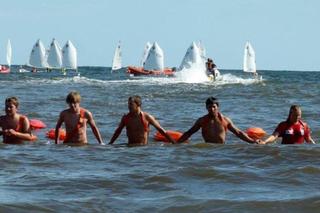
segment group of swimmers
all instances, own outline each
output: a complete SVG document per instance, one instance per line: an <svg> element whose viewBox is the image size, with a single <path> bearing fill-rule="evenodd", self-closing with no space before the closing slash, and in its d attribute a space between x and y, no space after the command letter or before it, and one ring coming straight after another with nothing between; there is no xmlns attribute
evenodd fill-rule
<svg viewBox="0 0 320 213"><path fill-rule="evenodd" d="M213 97L209 97L206 101L207 114L197 119L193 126L181 136L178 140L174 140L159 123L153 116L141 110L142 101L140 96L133 96L128 98L128 108L129 112L123 116L109 143L113 144L119 136L125 126L128 140L128 145L145 145L148 143L149 129L150 124L156 128L170 143L181 143L186 141L196 132L201 129L203 138L205 142L223 144L226 139L226 134L228 130L245 142L259 144L265 144L274 142L278 137L282 137L282 144L300 144L305 141L309 143L315 143L311 136L311 131L307 124L301 120L301 108L295 104L291 106L287 120L280 123L271 136L264 140L252 138L234 125L231 119L223 115L219 110L219 103L217 99ZM95 137L100 144L104 144L99 130L96 125L91 112L84 108L80 107L81 97L78 92L74 91L68 94L66 98L66 102L69 108L62 111L59 116L55 129L55 143L60 144L59 138L60 128L64 122L66 130L66 136L63 142L65 144L74 144L76 145L87 144L87 123L90 126ZM31 131L29 120L27 117L18 113L19 102L16 97L10 97L5 100L5 115L0 116L0 126L2 129L0 135L3 135L3 142L11 144L19 144L25 141L31 141L35 138Z"/></svg>

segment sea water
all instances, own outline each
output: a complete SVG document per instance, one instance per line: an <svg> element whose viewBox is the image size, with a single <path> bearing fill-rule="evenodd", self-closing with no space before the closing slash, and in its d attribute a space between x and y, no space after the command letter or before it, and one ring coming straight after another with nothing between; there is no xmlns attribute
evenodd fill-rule
<svg viewBox="0 0 320 213"><path fill-rule="evenodd" d="M191 127L197 118L206 114L205 101L210 95L220 99L220 111L232 120L235 125L242 130L254 126L261 127L271 134L279 122L286 119L291 104L299 104L302 108L302 118L311 126L313 139L319 143L320 124L319 119L319 81L320 72L259 71L264 80L254 80L251 76L237 70L220 70L221 76L217 82L210 82L187 71L172 78L129 77L124 69L111 73L109 68L101 67L79 67L80 76L74 73L69 73L65 76L58 72L17 73L18 67L13 67L12 73L0 75L0 100L3 104L0 114L4 114L4 101L7 96L17 96L21 102L19 112L31 118L39 119L47 124L47 129L36 131L40 141L33 144L23 145L12 145L0 144L0 212L260 212L320 212L320 146L307 144L299 145L257 145L247 144L228 132L226 144L222 145L204 144L200 132L192 136L189 144L172 145L155 142L152 137L156 129L151 128L148 146L127 148L125 129L114 145L100 146L88 127L89 145L81 147L71 147L63 145L56 145L44 136L47 130L54 128L60 112L67 107L65 100L66 95L73 90L80 91L82 98L81 106L91 111L104 140L108 143L121 118L127 111L127 100L129 96L140 95L143 101L142 108L154 116L165 129L183 131Z"/></svg>

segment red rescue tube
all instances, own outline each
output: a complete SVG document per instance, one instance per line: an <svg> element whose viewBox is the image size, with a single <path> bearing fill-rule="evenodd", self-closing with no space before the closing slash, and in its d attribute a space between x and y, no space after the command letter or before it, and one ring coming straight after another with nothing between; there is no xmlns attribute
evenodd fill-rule
<svg viewBox="0 0 320 213"><path fill-rule="evenodd" d="M42 120L35 119L31 119L29 120L30 126L32 129L39 129L46 128L46 124L41 121Z"/></svg>
<svg viewBox="0 0 320 213"><path fill-rule="evenodd" d="M177 131L173 131L169 130L165 132L169 135L170 135L173 140L176 141L181 137L183 133ZM153 138L154 138L154 140L161 142L169 142L165 136L163 136L160 132L156 132Z"/></svg>
<svg viewBox="0 0 320 213"><path fill-rule="evenodd" d="M262 128L256 127L251 127L247 129L246 132L248 136L254 139L260 139L264 137L265 135L266 137L266 133Z"/></svg>
<svg viewBox="0 0 320 213"><path fill-rule="evenodd" d="M54 140L55 138L55 129L50 129L46 134L47 138L52 139ZM66 131L63 129L59 129L59 140L65 140L66 136Z"/></svg>

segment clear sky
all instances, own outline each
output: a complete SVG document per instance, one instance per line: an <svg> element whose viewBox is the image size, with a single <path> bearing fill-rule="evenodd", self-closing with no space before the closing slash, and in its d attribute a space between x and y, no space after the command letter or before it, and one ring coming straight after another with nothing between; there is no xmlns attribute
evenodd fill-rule
<svg viewBox="0 0 320 213"><path fill-rule="evenodd" d="M165 66L179 66L186 51L192 41L202 41L207 51L207 56L212 57L215 61L219 68L232 69L242 69L243 53L245 43L248 39L252 44L256 52L257 69L274 70L320 70L320 29L319 25L320 17L320 1L316 0L0 0L1 9L0 16L0 62L4 63L6 42L10 37L13 49L13 64L25 64L28 60L29 54L33 45L39 37L48 48L52 38L56 38L62 47L69 38L73 42L78 51L78 62L80 66L110 66L118 39L122 41L123 65L139 65L145 43L156 41L165 52Z"/></svg>

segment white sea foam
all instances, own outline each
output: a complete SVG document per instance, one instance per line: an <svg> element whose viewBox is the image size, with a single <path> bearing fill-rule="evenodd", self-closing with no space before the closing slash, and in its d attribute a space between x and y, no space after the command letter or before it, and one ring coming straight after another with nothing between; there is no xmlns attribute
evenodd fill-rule
<svg viewBox="0 0 320 213"><path fill-rule="evenodd" d="M221 73L217 80L213 82L209 80L205 72L205 64L192 64L189 68L180 70L176 72L175 76L171 77L164 77L166 76L158 77L143 76L141 77L126 77L123 79L111 80L113 79L105 79L107 80L98 79L82 76L57 76L50 78L36 78L32 77L25 79L18 80L16 83L21 82L19 83L34 85L42 85L53 84L57 85L62 84L78 84L108 86L106 85L128 84L151 85L179 84L177 83L204 84L213 85L218 86L232 84L242 84L246 85L258 83L264 81L255 79L250 76L238 76L234 74L228 73Z"/></svg>

